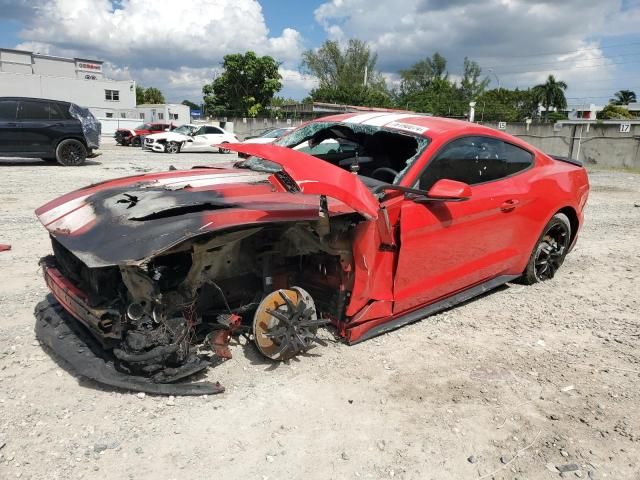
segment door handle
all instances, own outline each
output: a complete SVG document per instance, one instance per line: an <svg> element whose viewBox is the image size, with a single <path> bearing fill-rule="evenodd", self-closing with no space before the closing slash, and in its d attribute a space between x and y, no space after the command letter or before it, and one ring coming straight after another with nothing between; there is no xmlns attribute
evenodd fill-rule
<svg viewBox="0 0 640 480"><path fill-rule="evenodd" d="M501 210L504 212L508 212L514 210L519 203L519 200L514 199L510 199L505 201L501 204Z"/></svg>

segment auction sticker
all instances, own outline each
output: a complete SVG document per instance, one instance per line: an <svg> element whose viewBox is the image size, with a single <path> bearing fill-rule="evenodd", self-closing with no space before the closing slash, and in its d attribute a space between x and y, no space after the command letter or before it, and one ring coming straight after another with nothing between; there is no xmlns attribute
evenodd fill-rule
<svg viewBox="0 0 640 480"><path fill-rule="evenodd" d="M421 126L410 124L399 122L392 122L385 125L385 127L391 128L408 131L414 133L421 134L428 131L428 127Z"/></svg>

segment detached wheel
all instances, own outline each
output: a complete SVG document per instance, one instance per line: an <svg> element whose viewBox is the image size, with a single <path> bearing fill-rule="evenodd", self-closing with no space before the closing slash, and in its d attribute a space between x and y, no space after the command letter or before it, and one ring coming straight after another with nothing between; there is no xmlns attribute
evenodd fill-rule
<svg viewBox="0 0 640 480"><path fill-rule="evenodd" d="M131 139L130 144L131 146L136 147L140 147L141 145L141 141L140 137L135 137Z"/></svg>
<svg viewBox="0 0 640 480"><path fill-rule="evenodd" d="M64 166L81 166L85 161L88 153L84 144L77 140L73 139L67 139L59 143L56 149L56 158L58 163Z"/></svg>
<svg viewBox="0 0 640 480"><path fill-rule="evenodd" d="M551 279L555 274L562 264L568 251L571 237L571 226L568 217L561 213L554 215L545 228L532 253L526 269L520 281L525 284L532 284Z"/></svg>
<svg viewBox="0 0 640 480"><path fill-rule="evenodd" d="M318 318L314 302L310 295L300 287L293 287L289 289L279 289L266 296L259 305L254 315L253 328L254 340L258 349L264 356L277 361L284 361L312 347L314 343L323 343L316 335L318 328L330 322Z"/></svg>
<svg viewBox="0 0 640 480"><path fill-rule="evenodd" d="M169 153L173 154L175 153L179 153L181 148L181 144L177 142L173 141L172 142L168 142L165 146L165 153Z"/></svg>
<svg viewBox="0 0 640 480"><path fill-rule="evenodd" d="M229 150L219 147L219 153L225 154L230 153L230 150ZM222 146L223 145L230 142L222 142Z"/></svg>

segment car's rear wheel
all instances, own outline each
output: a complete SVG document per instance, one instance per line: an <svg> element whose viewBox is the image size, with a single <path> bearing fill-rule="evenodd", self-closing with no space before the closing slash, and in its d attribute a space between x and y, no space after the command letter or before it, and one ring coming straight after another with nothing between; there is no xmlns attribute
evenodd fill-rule
<svg viewBox="0 0 640 480"><path fill-rule="evenodd" d="M140 147L141 145L141 141L140 137L133 137L130 142L130 145L134 147Z"/></svg>
<svg viewBox="0 0 640 480"><path fill-rule="evenodd" d="M551 219L546 226L533 251L530 258L525 271L521 279L522 283L531 284L551 279L563 263L569 249L571 234L571 225L567 216L561 213L557 213Z"/></svg>
<svg viewBox="0 0 640 480"><path fill-rule="evenodd" d="M85 162L87 155L87 150L83 143L74 139L67 139L59 143L56 149L56 158L58 163L64 166L77 166L81 165Z"/></svg>
<svg viewBox="0 0 640 480"><path fill-rule="evenodd" d="M173 142L168 142L165 146L165 152L168 153L179 153L181 148L181 144L179 142L171 141Z"/></svg>
<svg viewBox="0 0 640 480"><path fill-rule="evenodd" d="M225 154L230 153L230 150L229 150L219 147L219 153ZM222 142L222 146L223 145L230 142Z"/></svg>

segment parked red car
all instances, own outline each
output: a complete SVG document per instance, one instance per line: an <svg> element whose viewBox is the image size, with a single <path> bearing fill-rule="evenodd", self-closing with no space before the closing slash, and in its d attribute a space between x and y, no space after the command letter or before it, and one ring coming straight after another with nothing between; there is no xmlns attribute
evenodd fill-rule
<svg viewBox="0 0 640 480"><path fill-rule="evenodd" d="M130 146L141 147L141 138L146 135L162 132L175 129L176 125L172 123L155 122L141 124L134 129L121 128L116 130L114 137L117 144L125 146L132 145Z"/></svg>
<svg viewBox="0 0 640 480"><path fill-rule="evenodd" d="M272 145L228 144L223 148L251 156L235 163L115 179L72 192L39 208L35 213L51 235L54 255L42 259L45 279L54 297L37 308L37 335L82 373L105 384L158 393L197 394L223 391L216 383L175 384L171 383L231 356L226 344L232 335L248 334L262 354L274 360L288 359L318 342L317 328L329 324L348 344L362 341L455 305L514 279L528 284L552 279L577 240L589 189L586 170L575 161L551 157L516 137L486 127L455 120L408 114L366 113L325 118L303 125ZM93 345L81 354L76 353L83 342ZM201 354L203 345L212 351L207 359Z"/></svg>

